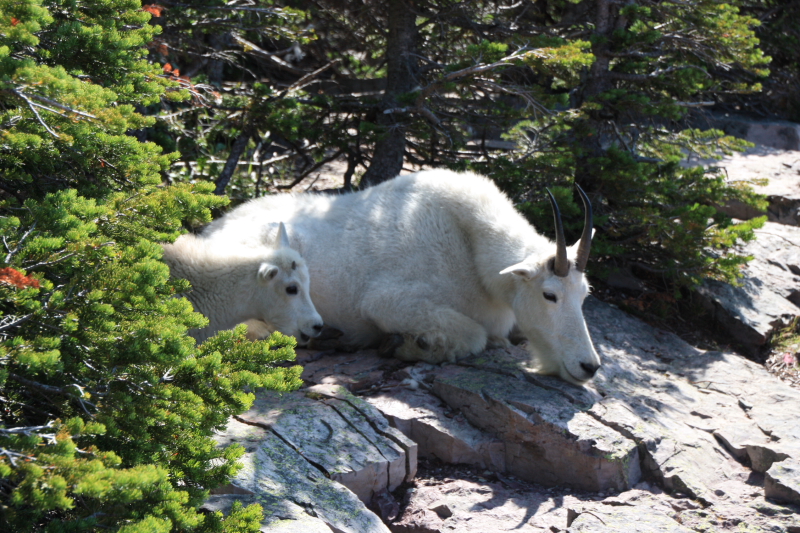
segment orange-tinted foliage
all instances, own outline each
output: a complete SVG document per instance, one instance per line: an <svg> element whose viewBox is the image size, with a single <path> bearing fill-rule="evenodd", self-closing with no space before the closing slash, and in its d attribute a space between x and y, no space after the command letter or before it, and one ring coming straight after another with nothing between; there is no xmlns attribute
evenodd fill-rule
<svg viewBox="0 0 800 533"><path fill-rule="evenodd" d="M164 8L160 5L156 4L150 4L142 6L142 10L149 12L152 16L157 17L161 17Z"/></svg>
<svg viewBox="0 0 800 533"><path fill-rule="evenodd" d="M11 267L8 267L0 269L0 283L10 285L19 288L25 288L30 287L39 288L40 286L39 281L29 276L26 276L17 270Z"/></svg>

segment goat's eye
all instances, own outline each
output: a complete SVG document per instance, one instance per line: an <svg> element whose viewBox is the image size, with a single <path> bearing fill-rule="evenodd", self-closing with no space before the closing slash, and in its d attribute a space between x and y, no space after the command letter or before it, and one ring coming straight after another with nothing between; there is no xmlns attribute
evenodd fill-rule
<svg viewBox="0 0 800 533"><path fill-rule="evenodd" d="M544 292L546 293L543 293L544 298L547 300L555 303L558 300L556 295L552 293Z"/></svg>
<svg viewBox="0 0 800 533"><path fill-rule="evenodd" d="M296 295L298 292L298 287L294 285L293 285L286 287L286 293L292 295Z"/></svg>

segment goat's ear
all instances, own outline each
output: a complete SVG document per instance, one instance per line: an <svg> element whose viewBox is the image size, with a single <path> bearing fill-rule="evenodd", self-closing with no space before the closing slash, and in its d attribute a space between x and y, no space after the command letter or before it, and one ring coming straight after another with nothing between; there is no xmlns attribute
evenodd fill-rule
<svg viewBox="0 0 800 533"><path fill-rule="evenodd" d="M540 273L541 269L539 265L533 265L522 263L518 263L503 270L499 273L500 275L511 274L518 276L527 281L532 279Z"/></svg>
<svg viewBox="0 0 800 533"><path fill-rule="evenodd" d="M270 282L278 274L279 270L277 266L267 263L263 263L259 266L258 273L258 279L260 282L265 284Z"/></svg>
<svg viewBox="0 0 800 533"><path fill-rule="evenodd" d="M275 243L275 248L291 248L288 236L284 223L280 221L278 232Z"/></svg>

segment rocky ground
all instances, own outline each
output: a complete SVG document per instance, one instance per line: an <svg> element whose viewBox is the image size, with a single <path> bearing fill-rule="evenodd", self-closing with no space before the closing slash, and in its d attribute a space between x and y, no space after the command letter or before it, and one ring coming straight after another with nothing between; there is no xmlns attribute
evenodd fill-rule
<svg viewBox="0 0 800 533"><path fill-rule="evenodd" d="M298 350L308 388L281 396L261 392L252 410L232 420L220 443L238 442L246 446L245 467L233 483L211 496L205 508L226 510L234 500L262 503L268 513L261 531L332 532L403 532L408 533L513 531L624 532L800 532L800 390L794 386L800 340L781 331L800 317L800 227L800 195L792 192L800 180L800 151L761 149L723 160L731 180L763 175L788 185L783 189L763 189L770 198L770 221L748 251L757 258L748 268L741 288L708 283L698 294L724 334L754 353L762 353L770 340L776 347L763 366L729 350L703 350L591 296L585 306L586 320L604 366L591 385L581 388L530 372L523 346L491 351L451 365L410 364L378 357L374 352L344 353ZM311 187L332 188L319 178Z"/></svg>

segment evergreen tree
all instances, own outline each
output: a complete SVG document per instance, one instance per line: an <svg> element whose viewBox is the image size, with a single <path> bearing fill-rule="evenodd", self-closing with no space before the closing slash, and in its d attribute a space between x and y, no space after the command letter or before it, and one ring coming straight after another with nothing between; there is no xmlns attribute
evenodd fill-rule
<svg viewBox="0 0 800 533"><path fill-rule="evenodd" d="M593 261L595 275L624 267L680 285L690 285L707 276L733 280L745 258L727 252L734 243L751 238L760 220L735 225L716 208L731 199L763 207L763 202L743 184L730 185L717 173L680 167L686 155L711 156L743 148L746 144L716 131L691 130L684 124L688 111L716 103L730 95L757 92L768 60L756 45L757 19L739 12L736 4L709 0L651 1L569 0L481 2L426 1L342 2L316 0L297 13L294 28L308 28L305 34L270 35L244 23L237 30L228 14L229 47L218 55L228 58L226 79L235 80L214 117L226 114L249 124L259 135L235 137L222 177L244 154L258 167L234 177L229 191L243 198L262 192L263 162L292 184L331 158L347 156L346 186L357 172L364 171L361 187L391 178L406 164L476 169L493 177L513 196L538 227L548 231L551 223L543 187L554 186L567 216L580 212L570 192L572 181L580 184L593 199L599 228ZM220 132L226 119L214 118L203 124L204 131ZM496 149L503 133L518 146L514 151ZM172 34L170 51L188 43ZM243 9L234 15L243 23L249 15ZM188 46L182 57L198 53ZM197 155L182 149L188 160Z"/></svg>
<svg viewBox="0 0 800 533"><path fill-rule="evenodd" d="M184 226L210 221L210 211L228 201L212 194L213 184L162 186L162 174L175 157L126 133L152 125L154 120L137 114L136 107L186 98L175 80L143 57L158 31L135 0L91 0L79 3L56 0L0 1L0 360L0 529L7 531L258 531L261 513L259 507L236 508L226 520L220 514L202 515L196 509L212 487L224 483L236 469L241 447L217 448L211 432L224 426L229 417L249 408L255 386L284 390L299 386L299 368L276 365L293 358L294 340L277 333L264 342L244 342L244 327L220 334L197 347L186 331L206 323L179 294L189 288L186 281L170 279L158 243L176 239Z"/></svg>
<svg viewBox="0 0 800 533"><path fill-rule="evenodd" d="M759 24L755 29L761 47L772 59L769 65L770 74L767 78L754 80L744 72L736 72L747 79L763 82L764 87L762 92L755 94L730 94L723 100L725 110L737 113L745 113L800 122L800 25L797 20L800 15L800 0L741 0L742 12L758 20Z"/></svg>

